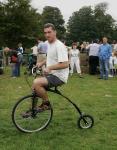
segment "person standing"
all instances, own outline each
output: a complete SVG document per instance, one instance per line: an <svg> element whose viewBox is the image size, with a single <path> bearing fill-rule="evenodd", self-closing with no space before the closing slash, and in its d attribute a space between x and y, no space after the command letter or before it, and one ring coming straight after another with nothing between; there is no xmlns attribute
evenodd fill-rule
<svg viewBox="0 0 117 150"><path fill-rule="evenodd" d="M12 48L9 52L10 58L10 63L12 72L11 77L16 78L18 75L18 67L17 69L18 58L17 51L13 49Z"/></svg>
<svg viewBox="0 0 117 150"><path fill-rule="evenodd" d="M72 48L69 53L70 61L70 68L71 66L70 74L72 75L73 74L74 66L75 65L77 72L80 78L81 77L82 77L81 73L80 62L80 57L79 59L80 55L79 57L80 53L80 52L77 48L77 43L73 43L72 46Z"/></svg>
<svg viewBox="0 0 117 150"><path fill-rule="evenodd" d="M47 50L47 42L44 42L38 39L38 62L40 62L44 60L46 60Z"/></svg>
<svg viewBox="0 0 117 150"><path fill-rule="evenodd" d="M91 43L88 47L89 51L89 74L94 75L97 73L97 68L99 64L99 59L98 54L100 45L98 44L98 40L94 40L92 45Z"/></svg>
<svg viewBox="0 0 117 150"><path fill-rule="evenodd" d="M30 49L32 50L32 54L35 56L37 56L38 52L38 44L36 44Z"/></svg>
<svg viewBox="0 0 117 150"><path fill-rule="evenodd" d="M18 50L17 48L18 54L18 63L16 65L17 71L18 69L17 76L20 76L20 67L23 61L23 55L24 49L23 51L22 43L19 43L18 46Z"/></svg>
<svg viewBox="0 0 117 150"><path fill-rule="evenodd" d="M113 52L117 51L117 40L114 40L113 45Z"/></svg>
<svg viewBox="0 0 117 150"><path fill-rule="evenodd" d="M109 68L109 60L112 55L112 49L111 45L108 44L108 38L107 37L103 37L103 44L100 46L98 55L99 55L100 70L100 79L103 79L108 80Z"/></svg>
<svg viewBox="0 0 117 150"><path fill-rule="evenodd" d="M36 65L38 52L38 44L34 44L36 45L31 48L32 52L33 61L34 65Z"/></svg>

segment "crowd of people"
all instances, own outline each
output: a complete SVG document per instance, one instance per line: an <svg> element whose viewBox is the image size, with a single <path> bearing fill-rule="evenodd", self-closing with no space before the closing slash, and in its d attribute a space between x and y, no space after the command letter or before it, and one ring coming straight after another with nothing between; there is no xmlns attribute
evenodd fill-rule
<svg viewBox="0 0 117 150"><path fill-rule="evenodd" d="M88 62L89 60L89 74L94 75L99 73L100 71L100 78L98 79L103 79L108 80L108 77L113 77L117 75L117 41L114 40L112 44L109 44L108 42L108 38L104 36L100 42L98 39L93 40L91 43L85 42L83 42L80 46L79 42L73 42L71 47L66 46L66 47L68 51L69 61L70 75L72 75L76 67L76 72L77 72L79 77L82 78L83 76L82 77L81 64L82 66L80 59L80 53L87 53L87 54L89 57ZM39 54L39 56L38 61L42 61L42 59L45 59L47 51L46 42L41 42L43 41L38 40L38 43L36 47L36 54L37 58ZM35 56L35 47L33 47L33 52ZM65 45L65 42L64 43Z"/></svg>
<svg viewBox="0 0 117 150"><path fill-rule="evenodd" d="M115 40L113 44L109 44L108 42L108 38L107 37L103 37L102 41L100 44L99 40L94 40L92 44L89 44L87 48L89 52L89 73L91 74L95 74L97 73L97 69L99 65L100 75L100 79L103 79L108 80L108 77L112 77L116 76L117 62L117 43Z"/></svg>
<svg viewBox="0 0 117 150"><path fill-rule="evenodd" d="M70 75L72 76L75 70L80 78L83 78L81 69L82 70L80 57L80 53L87 53L89 60L88 58L89 66L89 74L94 75L99 73L100 71L100 78L98 79L103 79L108 80L108 77L113 77L117 75L117 41L113 41L112 45L108 43L108 39L107 37L103 37L103 38L100 42L98 39L94 40L90 43L86 42L84 42L81 44L78 43L80 42L73 42L71 46L71 47L66 46L64 42L64 44L66 47L68 52L69 62ZM15 49L10 50L9 48L5 48L5 52L9 52L10 59L10 63L12 70L11 76L14 78L19 77L20 75L20 67L22 63L23 59L23 54L24 50L21 43L19 43L18 46L18 48L14 50ZM46 59L47 51L47 43L39 39L38 38L37 42L31 49L32 52L31 57L33 61L30 63L29 64L29 69L31 70L34 64L35 66L37 62L40 62Z"/></svg>

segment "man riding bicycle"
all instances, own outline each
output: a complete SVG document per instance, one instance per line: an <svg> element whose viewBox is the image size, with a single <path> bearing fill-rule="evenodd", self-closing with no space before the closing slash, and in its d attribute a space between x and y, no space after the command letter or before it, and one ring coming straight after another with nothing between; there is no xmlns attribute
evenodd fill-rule
<svg viewBox="0 0 117 150"><path fill-rule="evenodd" d="M56 32L54 25L50 23L46 23L44 27L44 32L45 38L48 40L46 41L47 47L47 60L45 60L42 62L37 63L37 67L42 67L43 65L47 65L46 66L43 70L43 72L44 76L42 77L37 78L34 80L32 88L33 88L38 96L43 99L43 100L42 104L36 109L43 110L41 111L48 109L50 105L49 99L48 98L47 91L46 91L48 88L55 87L59 86L65 83L67 83L69 72L69 67L68 54L67 50L65 46L62 42L57 39Z"/></svg>

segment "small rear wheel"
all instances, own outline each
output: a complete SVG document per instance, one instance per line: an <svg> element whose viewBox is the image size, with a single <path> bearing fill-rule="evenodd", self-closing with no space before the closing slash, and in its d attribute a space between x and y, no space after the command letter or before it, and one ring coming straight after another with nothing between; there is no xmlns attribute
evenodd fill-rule
<svg viewBox="0 0 117 150"><path fill-rule="evenodd" d="M88 115L84 115L80 116L80 118L78 120L77 124L79 128L83 129L87 129L92 128L94 124L94 120L92 116Z"/></svg>

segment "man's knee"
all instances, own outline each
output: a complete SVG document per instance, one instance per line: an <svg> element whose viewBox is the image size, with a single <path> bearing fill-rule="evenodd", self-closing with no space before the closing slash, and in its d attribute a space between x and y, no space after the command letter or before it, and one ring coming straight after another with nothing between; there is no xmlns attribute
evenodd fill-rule
<svg viewBox="0 0 117 150"><path fill-rule="evenodd" d="M38 86L42 87L48 84L47 79L45 78L38 78L33 81L33 85L34 87L36 86L40 87Z"/></svg>

